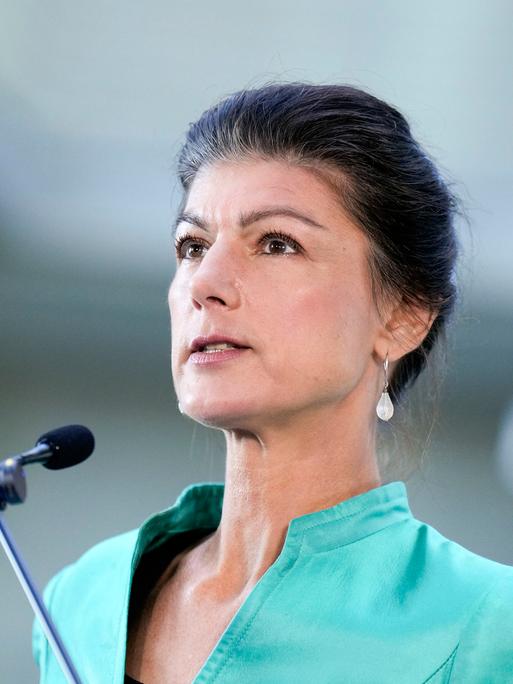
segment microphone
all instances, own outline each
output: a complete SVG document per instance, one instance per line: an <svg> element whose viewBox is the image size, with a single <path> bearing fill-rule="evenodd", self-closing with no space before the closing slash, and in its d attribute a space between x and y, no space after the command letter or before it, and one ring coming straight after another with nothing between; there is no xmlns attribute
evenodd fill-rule
<svg viewBox="0 0 513 684"><path fill-rule="evenodd" d="M10 504L24 503L26 493L26 485L23 464L42 463L47 469L56 470L75 465L87 459L94 450L95 442L94 437L89 429L81 425L68 425L48 432L39 437L34 448L0 462L0 513ZM81 684L81 680L56 628L8 529L0 516L0 541L27 597L38 619L66 679L72 684Z"/></svg>
<svg viewBox="0 0 513 684"><path fill-rule="evenodd" d="M23 466L27 464L38 463L51 470L66 468L77 464L88 458L94 450L95 442L92 432L83 425L70 425L55 429L44 434L38 439L34 448L0 461L0 511L4 509L7 504L23 503L26 497L26 481Z"/></svg>
<svg viewBox="0 0 513 684"><path fill-rule="evenodd" d="M46 469L55 470L69 467L82 462L92 454L95 446L95 441L92 433L87 427L80 425L68 425L47 432L39 437L34 448L12 457L23 464L41 463Z"/></svg>

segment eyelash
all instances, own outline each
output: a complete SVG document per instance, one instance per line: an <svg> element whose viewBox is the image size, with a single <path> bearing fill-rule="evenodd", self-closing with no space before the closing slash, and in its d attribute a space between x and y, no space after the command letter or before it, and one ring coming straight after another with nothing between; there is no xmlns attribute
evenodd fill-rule
<svg viewBox="0 0 513 684"><path fill-rule="evenodd" d="M282 241L295 249L299 252L303 250L300 244L290 236L278 231L272 231L264 234L259 238L258 245L268 240L277 240ZM178 259L191 258L189 257L181 257L181 253L182 247L185 242L190 240L193 244L195 243L205 245L207 244L205 240L196 237L188 233L187 233L175 240L175 249ZM268 254L268 256L280 256L279 254ZM290 254L283 254L282 256L290 256Z"/></svg>

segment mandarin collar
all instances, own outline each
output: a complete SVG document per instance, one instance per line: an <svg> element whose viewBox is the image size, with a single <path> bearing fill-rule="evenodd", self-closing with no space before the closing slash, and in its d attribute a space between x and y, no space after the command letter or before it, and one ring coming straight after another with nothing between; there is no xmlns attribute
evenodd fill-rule
<svg viewBox="0 0 513 684"><path fill-rule="evenodd" d="M330 507L296 517L289 522L282 553L297 551L303 553L313 553L325 551L352 543L392 525L412 517L406 486L402 480L396 480L379 486L339 502ZM225 486L223 482L198 482L186 486L177 498L173 506L148 518L140 528L137 541L138 555L178 532L199 528L216 529L220 523Z"/></svg>

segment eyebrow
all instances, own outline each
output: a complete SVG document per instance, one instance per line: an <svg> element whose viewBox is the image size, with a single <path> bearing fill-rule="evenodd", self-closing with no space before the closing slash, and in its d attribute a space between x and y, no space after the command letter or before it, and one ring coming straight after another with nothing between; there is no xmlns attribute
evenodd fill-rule
<svg viewBox="0 0 513 684"><path fill-rule="evenodd" d="M239 227L244 228L257 221L274 216L287 216L298 220L310 226L327 230L325 225L320 224L316 221L295 209L291 207L280 206L274 207L266 207L259 209L251 210L245 213L241 212L239 216ZM194 225L203 230L208 231L208 225L206 221L196 214L182 210L177 217L173 229L173 236L175 236L180 223L185 222Z"/></svg>

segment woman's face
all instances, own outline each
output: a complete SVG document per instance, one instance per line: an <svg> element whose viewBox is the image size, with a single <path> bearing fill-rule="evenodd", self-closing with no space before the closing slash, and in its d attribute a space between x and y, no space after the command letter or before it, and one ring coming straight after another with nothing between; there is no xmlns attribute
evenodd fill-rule
<svg viewBox="0 0 513 684"><path fill-rule="evenodd" d="M183 244L177 256L177 269L169 288L172 340L172 372L176 393L184 413L203 424L228 429L245 429L257 432L267 425L278 425L324 407L332 408L351 401L350 392L377 368L372 354L380 322L371 294L371 283L366 259L368 240L341 208L329 188L309 170L279 161L224 162L202 168L192 184L184 212L190 220L177 222L177 239L188 233L194 238ZM201 365L190 362L190 345L194 338L218 333L243 341L251 348L220 363ZM278 212L290 211L303 215L305 220ZM265 236L275 230L289 238ZM192 216L200 218L203 228L193 222ZM268 212L262 219L251 213ZM238 223L245 216L244 228Z"/></svg>

